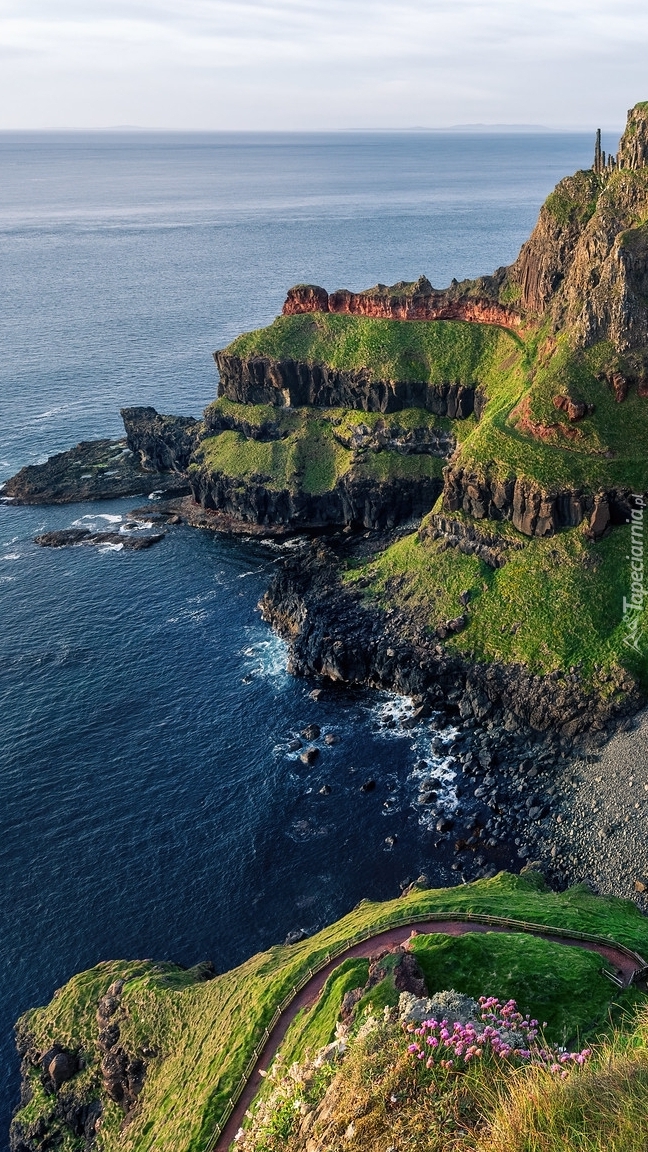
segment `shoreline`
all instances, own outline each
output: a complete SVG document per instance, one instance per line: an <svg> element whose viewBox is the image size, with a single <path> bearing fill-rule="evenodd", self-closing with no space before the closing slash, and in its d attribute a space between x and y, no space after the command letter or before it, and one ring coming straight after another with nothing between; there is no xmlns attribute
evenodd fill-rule
<svg viewBox="0 0 648 1152"><path fill-rule="evenodd" d="M648 848L634 825L633 814L641 815L644 805L633 796L644 784L639 752L626 733L639 727L648 765L648 712L637 692L626 695L618 707L582 691L577 673L534 677L522 667L471 662L446 647L400 611L369 609L359 592L340 585L340 569L346 557L365 558L403 536L412 526L352 533L331 527L296 528L283 524L254 524L221 511L203 508L189 493L184 473L142 470L139 466L133 496L153 487L159 499L130 513L144 515L156 526L188 525L227 537L290 544L259 606L264 621L289 644L289 672L335 686L383 689L412 698L419 721L433 714L460 728L453 749L459 807L451 814L430 790L427 810L437 823L436 847L454 844L453 870L463 882L534 861L556 888L587 881L599 893L629 898L648 911ZM93 447L85 443L55 458L57 489L54 504L88 498L87 491L76 491L79 449L86 460ZM50 462L29 469L29 478L52 480ZM47 488L24 503L51 503ZM103 478L95 477L93 498L101 501ZM110 478L105 496L112 496L116 477ZM610 788L605 766L612 772L616 788ZM107 446L99 441L98 449L103 461ZM648 766L644 800L648 806Z"/></svg>

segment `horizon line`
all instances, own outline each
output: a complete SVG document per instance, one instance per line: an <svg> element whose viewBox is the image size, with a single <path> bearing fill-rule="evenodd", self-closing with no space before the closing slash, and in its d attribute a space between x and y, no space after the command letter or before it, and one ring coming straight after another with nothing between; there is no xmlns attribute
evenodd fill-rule
<svg viewBox="0 0 648 1152"><path fill-rule="evenodd" d="M131 125L11 127L0 127L0 134L19 133L98 133L107 132L207 134L254 134L280 135L330 134L413 133L446 133L457 132L494 133L500 132L515 133L562 134L595 132L597 127L601 127L601 131L619 133L623 132L623 126L554 126L530 123L517 124L507 123L471 122L440 126L415 125L400 127L307 128L201 128Z"/></svg>

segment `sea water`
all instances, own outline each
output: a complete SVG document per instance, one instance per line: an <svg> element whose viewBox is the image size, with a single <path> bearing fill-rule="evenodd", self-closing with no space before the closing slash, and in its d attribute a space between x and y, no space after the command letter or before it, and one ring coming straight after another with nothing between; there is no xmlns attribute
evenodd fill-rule
<svg viewBox="0 0 648 1152"><path fill-rule="evenodd" d="M315 703L310 685L287 674L285 646L263 625L256 606L283 553L276 546L220 540L205 532L181 527L148 552L90 548L40 549L32 541L38 531L80 525L118 529L142 498L93 504L20 508L0 504L0 862L2 914L0 992L1 1148L19 1086L11 1029L19 1013L46 1000L74 973L107 958L155 957L188 965L209 957L222 971L300 928L310 932L348 911L360 898L393 898L401 884L425 871L435 884L457 882L446 852L434 848L434 827L416 801L424 760L447 781L446 803L452 807L451 730L433 754L429 722L413 730L400 727L409 703L385 695L328 691ZM242 331L268 324L279 311L287 288L298 281L354 289L427 275L436 287L510 263L533 226L541 201L561 176L591 163L591 138L579 135L353 134L335 135L0 133L0 480L83 439L121 435L120 405L152 404L161 412L198 415L215 394L217 377L210 354ZM288 744L311 721L322 727L319 761L307 768Z"/></svg>

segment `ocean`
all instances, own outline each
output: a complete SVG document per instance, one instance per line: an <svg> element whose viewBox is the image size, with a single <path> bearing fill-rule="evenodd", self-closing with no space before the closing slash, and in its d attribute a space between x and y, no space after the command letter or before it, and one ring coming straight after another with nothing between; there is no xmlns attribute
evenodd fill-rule
<svg viewBox="0 0 648 1152"><path fill-rule="evenodd" d="M46 1001L74 973L108 958L149 957L186 964L210 958L221 972L299 928L310 932L346 912L363 897L388 898L423 871L437 884L457 882L416 799L424 760L446 775L452 805L451 730L441 734L443 749L432 753L430 722L412 730L385 727L385 718L407 715L409 703L383 694L327 690L315 703L310 684L287 675L285 646L263 625L256 607L282 553L278 546L228 541L185 527L148 552L82 548L54 551L33 545L36 532L75 524L118 527L143 499L24 509L0 503L0 860L2 916L0 1054L6 1087L0 1102L0 1145L3 1149L20 1082L11 1028L19 1013ZM591 163L593 134L194 134L80 133L0 133L0 480L81 440L121 434L120 406L151 403L161 412L198 415L215 394L218 377L210 354L241 332L267 324L279 312L288 286L303 281L353 289L426 275L438 287L512 261L535 221L541 202L561 176ZM321 757L306 768L288 744L311 721L321 726ZM365 794L359 786L371 776L377 788ZM322 742L328 731L340 736L332 747Z"/></svg>

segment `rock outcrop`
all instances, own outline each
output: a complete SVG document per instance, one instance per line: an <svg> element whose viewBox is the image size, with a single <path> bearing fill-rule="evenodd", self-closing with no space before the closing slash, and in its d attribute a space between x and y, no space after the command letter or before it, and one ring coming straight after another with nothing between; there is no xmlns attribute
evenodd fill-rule
<svg viewBox="0 0 648 1152"><path fill-rule="evenodd" d="M503 567L512 552L518 551L525 546L523 542L509 537L489 532L485 526L475 524L467 520L459 520L440 514L433 514L425 520L418 531L419 540L442 540L446 548L454 548L466 555L475 555L490 567L496 569Z"/></svg>
<svg viewBox="0 0 648 1152"><path fill-rule="evenodd" d="M343 476L331 491L318 494L272 488L262 477L243 480L204 467L193 469L190 477L194 498L205 509L219 510L229 516L258 525L287 526L294 530L352 526L373 529L391 528L422 517L433 505L441 491L441 479L429 477L378 482L372 479Z"/></svg>
<svg viewBox="0 0 648 1152"><path fill-rule="evenodd" d="M533 315L551 317L555 329L569 328L575 342L585 348L602 341L610 341L618 355L627 356L640 376L645 371L648 348L648 154L648 103L631 108L616 162L605 165L596 157L593 170L579 172L561 181L542 207L535 229L508 273L509 282L518 287L521 309Z"/></svg>
<svg viewBox="0 0 648 1152"><path fill-rule="evenodd" d="M290 289L282 310L284 316L310 312L340 313L375 318L406 320L461 320L471 322L494 324L513 329L521 327L523 318L516 309L500 303L498 296L505 269L499 269L493 276L460 283L454 279L448 289L435 289L423 275L415 283L401 282L391 286L381 284L356 294L344 288L328 294L324 288L313 285L298 285Z"/></svg>
<svg viewBox="0 0 648 1152"><path fill-rule="evenodd" d="M553 673L541 678L520 665L470 663L442 646L416 620L401 613L368 610L357 593L341 588L334 554L320 543L283 563L260 604L263 617L289 644L289 670L296 675L319 676L344 685L362 685L389 690L420 699L423 707L444 708L452 715L483 721L507 716L537 732L556 731L569 738L611 728L619 717L636 711L642 698L631 677L622 683L623 693L602 697L584 690L577 675Z"/></svg>
<svg viewBox="0 0 648 1152"><path fill-rule="evenodd" d="M146 1064L140 1056L133 1057L119 1044L120 1034L121 997L124 985L123 980L117 980L109 987L106 994L99 1000L96 1016L99 1031L98 1040L98 1048L102 1055L101 1064L102 1088L108 1098L118 1104L126 1114L133 1108L143 1087L146 1073Z"/></svg>
<svg viewBox="0 0 648 1152"><path fill-rule="evenodd" d="M128 447L140 460L143 468L160 472L185 472L202 428L202 422L194 418L159 414L153 407L131 407L120 409L126 433Z"/></svg>
<svg viewBox="0 0 648 1152"><path fill-rule="evenodd" d="M162 492L170 497L183 495L189 491L187 481L176 472L162 472L141 466L137 458L124 440L98 440L81 443L72 449L52 456L44 464L26 466L6 482L0 494L1 498L17 504L57 504L118 498L126 496Z"/></svg>
<svg viewBox="0 0 648 1152"><path fill-rule="evenodd" d="M443 506L447 512L462 512L478 520L510 520L516 529L527 536L550 536L562 528L575 527L587 520L592 536L599 537L612 524L625 523L631 515L630 491L614 490L595 493L584 491L554 488L542 489L530 481L520 478L501 479L450 465L445 470Z"/></svg>
<svg viewBox="0 0 648 1152"><path fill-rule="evenodd" d="M326 365L293 360L275 360L265 357L244 357L217 350L214 355L220 374L219 395L237 403L273 405L279 407L339 407L356 410L389 413L409 408L421 408L440 416L459 420L468 416L475 410L475 387L454 382L442 383L375 381L367 370L337 370Z"/></svg>
<svg viewBox="0 0 648 1152"><path fill-rule="evenodd" d="M102 545L138 551L147 549L164 539L164 533L132 532L93 532L89 529L76 528L46 532L33 538L38 546L56 548L83 545Z"/></svg>

